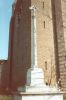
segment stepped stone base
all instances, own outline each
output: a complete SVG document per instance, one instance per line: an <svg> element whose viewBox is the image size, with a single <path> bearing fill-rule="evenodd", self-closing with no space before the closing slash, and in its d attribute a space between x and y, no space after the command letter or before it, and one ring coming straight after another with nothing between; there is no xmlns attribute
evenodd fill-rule
<svg viewBox="0 0 66 100"><path fill-rule="evenodd" d="M20 87L18 88L18 92L19 96L14 96L14 100L38 100L36 99L41 100L63 100L63 93L62 93L56 88L55 87L53 88L45 85L43 79L44 81L44 77L43 70L40 68L32 68L28 70L27 75L27 85L24 87Z"/></svg>
<svg viewBox="0 0 66 100"><path fill-rule="evenodd" d="M63 93L58 90L57 88L54 87L54 88L45 85L44 86L26 86L25 88L20 88L18 90L20 95L22 95L17 97L16 95L14 100L37 100L38 99L38 100L63 100ZM23 90L25 90L25 92L23 92ZM16 99L16 98L18 98L18 99ZM22 92L21 91L22 91Z"/></svg>

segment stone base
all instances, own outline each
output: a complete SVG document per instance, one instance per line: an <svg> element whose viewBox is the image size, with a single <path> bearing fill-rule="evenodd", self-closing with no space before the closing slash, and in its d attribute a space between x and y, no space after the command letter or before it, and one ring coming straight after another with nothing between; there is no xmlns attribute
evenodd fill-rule
<svg viewBox="0 0 66 100"><path fill-rule="evenodd" d="M58 89L54 87L54 88L44 85L45 86L27 86L24 88L20 88L18 89L18 93L21 95L17 97L16 95L14 100L38 100L36 99L41 100L63 100L63 93L61 93ZM25 92L22 91L25 90ZM19 99L16 99L17 98Z"/></svg>
<svg viewBox="0 0 66 100"><path fill-rule="evenodd" d="M21 91L19 96L14 96L14 99L12 100L63 100L63 94L61 93L39 93L41 94L35 93L30 94L32 93L22 93Z"/></svg>
<svg viewBox="0 0 66 100"><path fill-rule="evenodd" d="M56 87L52 87L54 88L45 85L44 82L44 74L42 69L40 68L34 68L36 67L28 69L27 76L27 85L24 87L19 87L18 90L18 94L19 92L20 96L15 96L15 99L13 100L38 100L36 99L41 100L63 100L63 93L61 93Z"/></svg>
<svg viewBox="0 0 66 100"><path fill-rule="evenodd" d="M56 88L55 87L53 88L45 85L44 81L44 77L43 70L40 68L34 68L36 67L28 69L27 76L27 85L24 87L19 87L18 90L19 96L14 96L14 100L38 100L36 99L41 100L63 100L63 93L62 93Z"/></svg>
<svg viewBox="0 0 66 100"><path fill-rule="evenodd" d="M48 93L59 93L61 91L59 90L55 87L51 87L44 85L42 86L30 86L20 87L18 88L18 92L22 92L33 93L33 92L36 93L36 92L41 93L39 92Z"/></svg>

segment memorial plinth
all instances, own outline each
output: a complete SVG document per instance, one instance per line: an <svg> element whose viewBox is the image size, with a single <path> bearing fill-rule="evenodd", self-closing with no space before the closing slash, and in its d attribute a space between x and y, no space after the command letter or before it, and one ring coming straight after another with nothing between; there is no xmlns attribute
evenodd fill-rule
<svg viewBox="0 0 66 100"><path fill-rule="evenodd" d="M21 92L21 93L15 95L13 99L14 100L63 100L63 93L47 93L41 92L43 93L39 93L35 92L37 93L32 93L28 92L28 93ZM18 95L18 96L17 97L17 95Z"/></svg>
<svg viewBox="0 0 66 100"><path fill-rule="evenodd" d="M53 88L50 87L45 85L44 78L44 73L42 69L38 67L37 60L37 38L36 23L36 7L35 6L31 6L30 8L31 12L31 16L32 20L30 21L32 22L31 26L32 24L31 29L32 29L31 34L31 67L32 68L28 69L27 74L27 82L25 87L19 87L18 90L19 94L23 94L20 96L16 96L15 95L14 100L38 100L36 99L41 100L63 100L63 93L62 93L56 88L55 87Z"/></svg>

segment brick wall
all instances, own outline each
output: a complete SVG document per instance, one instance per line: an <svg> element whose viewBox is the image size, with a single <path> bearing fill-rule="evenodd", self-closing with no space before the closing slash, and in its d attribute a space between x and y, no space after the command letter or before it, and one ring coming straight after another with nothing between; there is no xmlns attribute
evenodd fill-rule
<svg viewBox="0 0 66 100"><path fill-rule="evenodd" d="M51 4L51 0L42 0L40 1L36 0L37 4L36 2L37 10L37 15L36 13L37 22L37 38L38 52L38 67L39 67L43 68L44 72L45 80L44 78L45 82L46 83L51 84L51 82L54 86L55 83L56 77L53 78L54 75L55 77L55 73L52 72L52 69L55 69L55 56L54 51L55 53L54 48L54 37L53 28L52 17Z"/></svg>
<svg viewBox="0 0 66 100"><path fill-rule="evenodd" d="M66 91L66 20L65 22L66 18L66 8L65 4L66 6L66 1L65 0L61 0L62 6L61 5L62 11L62 15L63 23L62 27L63 27L64 41L64 46L65 46L64 50L65 48L64 56L63 60L65 61L63 61L64 65L63 68L59 71L61 71L61 75L62 85L63 90Z"/></svg>
<svg viewBox="0 0 66 100"><path fill-rule="evenodd" d="M66 83L65 79L66 81L66 76L65 71L66 73L65 62L65 38L64 34L63 21L62 5L63 5L61 2L61 0L57 0L59 1L55 0L54 3L52 0L53 7L52 11L53 9L53 24L54 28L55 40L55 48L56 54L55 52L56 56L56 74L57 80L58 82L60 78L60 83L58 83L62 85L61 86L62 90L66 90L65 86L66 88Z"/></svg>
<svg viewBox="0 0 66 100"><path fill-rule="evenodd" d="M30 4L31 4L30 0L29 0L28 4L26 0L22 0L21 2L20 0L18 4L20 4L19 7L16 3L14 14L13 16L15 15L14 23L12 23L12 25L14 24L14 30L12 39L13 45L12 43L12 48L11 53L12 51L11 57L12 55L11 62L11 68L12 66L11 71L12 69L11 78L11 82L12 82L11 86L13 89L17 87L17 86L21 86L25 84L26 82L26 74L27 70L31 65L31 17L30 13L31 15L29 8ZM10 34L12 34L11 31Z"/></svg>

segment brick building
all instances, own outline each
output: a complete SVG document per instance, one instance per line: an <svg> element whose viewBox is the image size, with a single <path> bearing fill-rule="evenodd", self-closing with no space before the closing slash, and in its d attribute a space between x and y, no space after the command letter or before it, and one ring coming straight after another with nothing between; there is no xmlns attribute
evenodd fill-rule
<svg viewBox="0 0 66 100"><path fill-rule="evenodd" d="M66 28L66 20L65 22L66 15L65 17L66 13L65 11L66 9L65 3L66 4L65 0L27 0L19 0L15 1L12 7L12 15L10 25L10 34L9 41L10 39L9 46L9 55L8 60L6 65L4 65L5 70L3 71L3 75L4 77L6 73L6 76L3 81L4 81L3 86L4 84L5 89L10 88L13 90L16 90L17 88L18 87L26 84L26 79L27 69L31 67L31 22L32 24L31 17L31 12L29 9L30 6L32 5L36 5L37 9L36 15L37 21L37 41L38 59L38 66L42 68L44 71L44 79L46 84L52 85L56 85L57 83L61 86L62 90L66 91L66 41L66 32L65 34ZM5 82L6 78L8 80Z"/></svg>
<svg viewBox="0 0 66 100"><path fill-rule="evenodd" d="M37 47L38 53L38 66L43 68L42 69L44 70L45 82L49 84L53 83L51 84L55 85L56 83L56 75L55 70L53 73L51 72L53 69L56 70L55 63L55 55L53 34L53 27L52 16L51 5L51 1L47 0L45 3L43 0L40 1L36 0L30 1L32 0L28 0L28 4L26 0L22 1L24 0L16 0L18 1L13 4L13 13L11 21L10 30L10 35L11 33L10 40L12 37L12 41L10 45L11 45L11 73L12 71L11 76L11 82L12 82L11 86L13 89L17 87L18 86L20 86L25 85L26 81L26 77L27 69L31 67L31 13L29 9L30 6L32 5L36 5L37 9L36 15L37 21L37 46L38 48ZM50 41L50 45L49 43ZM54 79L53 77L54 75Z"/></svg>
<svg viewBox="0 0 66 100"><path fill-rule="evenodd" d="M0 60L0 94L4 92L6 92L6 88L8 85L8 79L7 75L9 74L9 70L7 73L7 60L1 59Z"/></svg>

